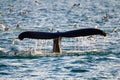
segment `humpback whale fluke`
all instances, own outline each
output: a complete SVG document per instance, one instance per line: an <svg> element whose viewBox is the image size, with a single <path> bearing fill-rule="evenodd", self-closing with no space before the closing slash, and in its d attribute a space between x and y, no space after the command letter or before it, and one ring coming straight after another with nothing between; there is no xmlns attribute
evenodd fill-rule
<svg viewBox="0 0 120 80"><path fill-rule="evenodd" d="M23 32L17 37L21 40L25 39L24 38L39 39L53 39L61 37L67 37L65 38L76 37L88 36L93 35L99 35L106 36L106 33L103 31L99 29L91 28L87 28L85 29L71 30L72 31L60 32L53 33L49 32L43 32L29 31Z"/></svg>
<svg viewBox="0 0 120 80"><path fill-rule="evenodd" d="M93 35L99 35L106 36L106 33L103 31L99 29L91 28L85 28L87 29L82 29L74 30L63 32L58 32L54 33L48 32L40 32L30 31L22 32L18 37L18 39L23 40L24 38L39 39L53 39L53 52L57 53L61 53L60 42L61 44L61 37L67 37L65 38L76 37L88 36Z"/></svg>

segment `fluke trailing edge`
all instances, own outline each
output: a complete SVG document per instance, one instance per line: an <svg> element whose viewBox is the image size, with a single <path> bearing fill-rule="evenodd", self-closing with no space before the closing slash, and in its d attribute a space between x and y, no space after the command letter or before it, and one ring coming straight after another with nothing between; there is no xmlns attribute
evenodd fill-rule
<svg viewBox="0 0 120 80"><path fill-rule="evenodd" d="M91 28L87 28L85 29L71 30L72 31L60 32L53 33L47 32L41 32L29 31L23 32L17 37L21 40L23 40L25 38L38 39L54 39L60 37L64 37L68 38L73 37L79 37L86 36L95 35L99 35L106 36L106 33L103 31L99 29Z"/></svg>
<svg viewBox="0 0 120 80"><path fill-rule="evenodd" d="M72 31L60 32L53 33L47 32L41 32L29 31L23 32L17 37L21 40L25 39L23 38L39 39L53 39L53 52L57 53L61 53L60 45L61 41L61 37L71 38L72 37L80 37L84 36L97 35L106 36L106 33L103 31L99 29L91 28L87 28L85 29L71 30Z"/></svg>

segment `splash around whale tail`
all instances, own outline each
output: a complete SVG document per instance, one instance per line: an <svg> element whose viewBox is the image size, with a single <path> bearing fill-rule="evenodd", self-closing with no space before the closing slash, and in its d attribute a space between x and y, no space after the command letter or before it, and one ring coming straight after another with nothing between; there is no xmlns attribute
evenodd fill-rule
<svg viewBox="0 0 120 80"><path fill-rule="evenodd" d="M72 37L79 37L86 36L95 35L99 35L106 36L106 34L103 30L92 28L87 28L85 29L71 30L72 31L60 32L53 33L47 32L42 32L28 31L23 32L19 34L18 38L21 40L25 39L23 38L37 39L53 39L61 37L71 38Z"/></svg>

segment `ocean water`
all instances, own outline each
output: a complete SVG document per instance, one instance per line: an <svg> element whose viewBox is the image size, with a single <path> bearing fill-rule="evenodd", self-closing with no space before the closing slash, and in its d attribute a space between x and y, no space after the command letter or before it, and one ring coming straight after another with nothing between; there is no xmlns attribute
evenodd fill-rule
<svg viewBox="0 0 120 80"><path fill-rule="evenodd" d="M120 0L0 0L0 80L120 80ZM108 35L106 37L100 36L86 37L68 38L62 38L61 45L62 50L62 54L56 54L52 53L53 40L41 40L25 39L22 41L15 40L21 32L26 31L43 31L48 32L52 31L54 32L58 31L62 32L63 31L67 31L76 29L91 28L95 28L96 26L100 29L105 31ZM38 52L42 52L44 54L35 54Z"/></svg>

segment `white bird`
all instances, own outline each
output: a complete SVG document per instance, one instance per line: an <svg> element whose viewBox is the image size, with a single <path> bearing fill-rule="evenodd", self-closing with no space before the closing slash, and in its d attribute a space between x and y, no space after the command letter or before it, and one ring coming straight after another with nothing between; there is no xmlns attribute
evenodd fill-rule
<svg viewBox="0 0 120 80"><path fill-rule="evenodd" d="M4 31L8 31L10 29L9 25L7 28L2 22L0 25L0 29Z"/></svg>

